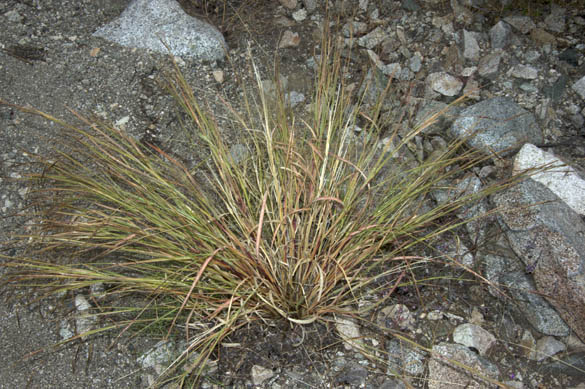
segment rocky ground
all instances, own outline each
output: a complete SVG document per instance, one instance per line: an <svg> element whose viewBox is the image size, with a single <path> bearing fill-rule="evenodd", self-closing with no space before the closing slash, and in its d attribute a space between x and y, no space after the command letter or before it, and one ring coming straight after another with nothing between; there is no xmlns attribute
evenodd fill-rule
<svg viewBox="0 0 585 389"><path fill-rule="evenodd" d="M543 259L527 261L521 253L558 256L557 247L575 251L577 274L584 267L578 203L575 214L561 207L543 211L538 220L552 218L566 239L546 252L535 242L543 237L521 230L529 222L508 218L467 231L462 244L445 238L441 249L496 283L511 289L506 299L468 272L442 265L430 265L427 271L444 276L440 282L417 290L400 290L395 299L374 321L415 339L428 350L414 349L397 338L347 322L336 331L359 331L367 345L379 349L377 362L340 343L333 324L307 327L301 335L298 329L251 326L240 331L229 341L240 346L223 348L202 387L384 387L471 387L556 388L585 387L585 359L583 303L570 304L571 295L556 278L547 278L551 268L538 268ZM402 118L402 126L414 125L425 113L441 108L466 92L470 98L412 144L412 156L421 161L451 138L467 130L465 118L497 116L510 125L474 146L499 155L476 175L482 179L508 168L520 142L529 141L574 167L577 180L585 166L585 7L580 1L384 0L340 0L327 2L333 32L346 40L350 62L347 78L357 83L369 76L393 79L392 100L387 109ZM127 0L0 0L0 97L12 103L31 105L59 117L73 120L69 108L115 122L138 138L155 139L188 162L197 163L197 155L185 154L171 99L156 85L169 61L165 55L115 44L91 34L114 19L129 5ZM161 364L156 359L172 353L174 344L158 345L151 354L144 354L158 342L154 337L121 338L103 336L90 342L75 342L54 351L51 347L86 324L74 316L93 295L44 300L3 288L0 309L0 388L115 388L146 387ZM266 80L270 80L276 55L287 90L301 115L308 101L314 76L315 51L325 14L324 2L312 0L248 1L180 1L188 13L205 18L221 30L228 46L228 60L206 61L185 57L176 59L200 98L208 103L223 120L218 97L237 103L241 95L234 69L249 69L248 49ZM18 214L25 204L27 188L19 179L31 168L31 153L42 153L59 137L55 126L0 105L0 206L3 216L0 240L9 242L11 234L21 232L25 219ZM493 384L447 369L428 353L429 349L472 367ZM541 298L558 294L560 305ZM528 186L525 192L534 195L542 189ZM496 205L510 200L504 196L492 199ZM494 107L477 104L495 100ZM506 242L499 229L508 230ZM15 254L6 244L6 255ZM243 75L244 84L254 82ZM295 346L302 334L304 342Z"/></svg>

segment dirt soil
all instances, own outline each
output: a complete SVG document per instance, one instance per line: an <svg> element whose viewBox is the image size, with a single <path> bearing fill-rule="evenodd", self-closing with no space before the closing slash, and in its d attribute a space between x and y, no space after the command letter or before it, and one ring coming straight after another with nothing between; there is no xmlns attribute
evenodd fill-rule
<svg viewBox="0 0 585 389"><path fill-rule="evenodd" d="M126 130L137 138L152 137L188 163L196 164L201 156L185 152L173 103L158 84L170 62L166 56L123 47L91 36L97 28L117 17L126 7L130 0L0 0L0 98L13 103L33 106L58 117L76 121L70 110L124 124ZM102 336L87 342L80 340L56 349L52 347L62 340L60 333L61 324L74 310L71 296L48 300L24 291L3 289L0 304L0 388L146 388L145 376L136 362L137 357L158 341L152 338L116 338L114 334ZM294 26L302 39L298 47L276 50L284 27L276 19L278 1L229 1L239 12L223 12L222 1L208 1L209 7L205 9L200 1L180 0L186 11L206 18L224 32L229 48L229 60L218 63L196 63L186 60L180 66L198 96L216 111L220 121L224 119L220 98L236 102L240 96L240 82L250 85L255 81L244 73L239 81L233 69L249 69L248 46L262 74L267 78L272 78L275 55L279 60L279 72L287 76L289 89L303 93L309 98L314 75L307 71L306 61L312 56L320 37L310 22ZM358 366L364 359L344 349L331 326L322 325L308 326L305 330L283 328L277 323L272 326L252 326L242 329L228 341L241 345L237 348L223 348L218 356L218 370L214 375L216 384L240 387L249 381L252 365L261 365L277 372L286 370L298 373L298 387L322 387L325 381L332 387L354 386L356 377L335 364L353 359ZM2 212L0 241L8 243L12 234L22 232L27 221L19 212L26 206L26 184L19 179L34 167L32 153L44 155L58 139L59 133L56 126L6 107L0 107L0 193ZM486 320L497 317L496 336L500 339L513 338L518 334L505 334L511 323L520 319L501 314L505 311L499 301L491 298L479 283L470 289L458 279L428 289L400 291L396 299L413 310L427 310L454 304L480 306ZM350 77L358 82L370 65L366 56L357 55ZM543 387L561 387L578 382L570 378L562 381L543 376ZM523 359L521 368L511 361L508 375L518 371L539 371ZM385 380L384 369L367 382L366 387L380 387ZM438 326L424 330L438 339L448 330ZM501 353L513 361L518 350L502 348ZM223 70L225 80L220 84L213 77L213 70ZM21 16L8 22L4 14L14 10ZM380 342L384 342L383 334L376 334ZM11 249L3 254L12 255L17 252ZM369 364L368 370L376 370L375 365ZM293 346L303 339L302 346ZM454 276L463 277L461 271Z"/></svg>

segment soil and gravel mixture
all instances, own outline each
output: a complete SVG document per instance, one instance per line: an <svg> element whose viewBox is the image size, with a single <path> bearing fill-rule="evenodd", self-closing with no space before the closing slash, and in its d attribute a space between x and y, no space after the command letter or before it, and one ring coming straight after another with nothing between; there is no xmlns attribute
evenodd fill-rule
<svg viewBox="0 0 585 389"><path fill-rule="evenodd" d="M0 97L16 104L30 105L75 123L70 109L119 124L136 138L150 137L188 163L198 163L200 156L186 153L172 100L158 85L170 60L163 55L119 46L91 35L97 28L117 17L128 6L129 0L0 0ZM3 289L0 305L0 388L145 388L152 373L143 371L136 359L159 340L155 337L101 336L88 342L79 340L57 349L51 348L62 340L63 321L76 311L71 296L48 299L26 292ZM280 73L287 78L287 89L309 96L314 74L309 65L321 36L315 25L325 14L319 2L243 0L225 1L179 1L187 12L207 19L222 31L229 47L228 60L216 63L196 63L180 59L181 68L200 99L214 110L219 120L225 119L219 97L236 103L241 96L239 82L250 84L255 80L236 69L249 69L248 49L266 80L272 77L276 57ZM262 385L273 388L364 387L400 388L402 384L388 377L385 364L367 359L340 343L333 325L321 324L298 329L277 322L245 327L225 342L238 347L222 347L216 356L217 362L202 387L252 387L253 375L261 374L260 366L271 373ZM512 14L528 15L539 26L557 5L549 1L503 2L469 1L464 21L455 1L351 1L330 1L333 25L340 35L347 20L359 21L367 32L378 26L396 26L397 36L374 49L384 62L404 61L418 51L424 59L421 70L396 83L393 93L399 106L410 101L403 96L425 98L424 79L429 73L441 70L454 72L465 64L451 39L455 32L467 28L486 33L499 19ZM515 343L528 324L509 310L512 303L493 298L482 284L464 271L436 265L427 271L452 276L432 286L397 291L394 303L404 304L416 317L438 309L450 313L449 320L426 321L416 331L418 341L429 347L449 337L459 317L467 318L473 310L499 342L488 357L499 366L502 379L524 388L566 388L585 382L585 373L557 370L551 374L543 365L529 360ZM31 168L31 153L43 154L59 137L55 126L6 107L0 107L0 175L1 241L8 242L11 235L22 231L27 220L18 214L25 204L27 187L19 179ZM583 100L549 98L544 108L529 84L512 83L504 77L483 78L479 99L519 91L518 102L530 111L540 110L549 146L579 166L585 154L583 126ZM540 68L549 70L538 81L555 87L559 68L574 81L584 76L585 24L570 22L569 27L552 35L556 42L537 59ZM351 52L351 68L346 77L359 83L371 67L371 59L364 50ZM568 20L585 20L585 8L579 1L561 2ZM505 48L505 62L514 63L517 52L537 50L539 44L523 47L523 40ZM558 61L559 52L577 46L574 67ZM299 34L300 42L278 50L286 29ZM374 347L385 348L386 335L363 329ZM318 8L306 16L294 12L317 3ZM429 384L424 374L411 385L424 388ZM449 103L450 97L432 95L434 99Z"/></svg>

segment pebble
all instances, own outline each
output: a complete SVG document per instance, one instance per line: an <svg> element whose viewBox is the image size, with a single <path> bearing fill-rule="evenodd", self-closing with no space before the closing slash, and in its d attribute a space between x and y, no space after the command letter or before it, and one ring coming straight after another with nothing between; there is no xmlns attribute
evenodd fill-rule
<svg viewBox="0 0 585 389"><path fill-rule="evenodd" d="M510 39L511 29L509 25L503 21L500 21L490 29L489 33L491 45L492 49L497 49L497 48L501 49L505 48L508 44Z"/></svg>
<svg viewBox="0 0 585 389"><path fill-rule="evenodd" d="M257 386L264 384L265 382L274 376L274 372L272 370L262 366L258 365L253 365L251 371L251 376L253 384Z"/></svg>
<svg viewBox="0 0 585 389"><path fill-rule="evenodd" d="M293 13L292 16L295 21L300 22L304 21L307 17L307 13L306 9L302 8Z"/></svg>
<svg viewBox="0 0 585 389"><path fill-rule="evenodd" d="M464 58L468 59L474 62L479 61L480 52L480 48L474 33L463 29L463 33L464 49L463 54Z"/></svg>
<svg viewBox="0 0 585 389"><path fill-rule="evenodd" d="M503 53L500 49L494 52L483 57L480 61L478 67L478 74L483 77L489 77L497 74L498 72Z"/></svg>
<svg viewBox="0 0 585 389"><path fill-rule="evenodd" d="M503 19L506 22L524 35L530 33L536 26L531 17L527 16L509 16Z"/></svg>
<svg viewBox="0 0 585 389"><path fill-rule="evenodd" d="M432 89L437 92L445 96L454 96L458 94L461 90L463 86L463 82L457 78L445 72L439 72L435 73L432 73L427 77L427 81Z"/></svg>
<svg viewBox="0 0 585 389"><path fill-rule="evenodd" d="M15 10L11 10L3 14L3 16L9 21L15 23L22 23L23 19L23 17Z"/></svg>
<svg viewBox="0 0 585 389"><path fill-rule="evenodd" d="M455 328L453 335L453 341L455 342L477 350L481 356L486 355L489 350L495 345L496 339L493 335L479 326L471 323L466 323Z"/></svg>
<svg viewBox="0 0 585 389"><path fill-rule="evenodd" d="M286 30L283 34L279 43L278 48L282 48L295 47L299 45L301 39L300 38L299 34L290 30Z"/></svg>
<svg viewBox="0 0 585 389"><path fill-rule="evenodd" d="M279 0L280 4L284 7L291 10L296 8L297 6L297 0Z"/></svg>
<svg viewBox="0 0 585 389"><path fill-rule="evenodd" d="M582 98L585 99L585 76L583 76L583 77L573 84L571 88Z"/></svg>
<svg viewBox="0 0 585 389"><path fill-rule="evenodd" d="M520 65L516 65L512 68L510 73L513 77L518 78L532 80L537 78L538 76L538 70L533 67L519 64Z"/></svg>
<svg viewBox="0 0 585 389"><path fill-rule="evenodd" d="M378 27L369 33L358 39L358 43L359 45L368 49L372 49L382 42L387 36L386 32L380 27Z"/></svg>

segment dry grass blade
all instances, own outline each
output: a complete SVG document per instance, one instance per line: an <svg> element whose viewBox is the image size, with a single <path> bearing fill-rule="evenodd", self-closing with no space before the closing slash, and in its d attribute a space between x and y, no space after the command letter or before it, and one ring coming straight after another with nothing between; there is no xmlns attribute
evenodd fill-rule
<svg viewBox="0 0 585 389"><path fill-rule="evenodd" d="M425 263L408 254L416 245L462 224L447 216L514 181L488 187L483 190L428 209L428 194L460 171L469 169L485 158L473 151L462 151L462 141L454 142L440 157L415 166L389 169L403 145L423 128L416 128L394 148L380 145L381 125L370 118L360 138L351 133L359 117L378 117L381 101L368 112L359 99L355 107L340 75L343 61L330 42L324 42L320 69L312 105L312 117L299 128L292 119L282 96L275 106L269 105L261 87L259 91L260 105L255 108L248 106L249 120L237 115L233 122L246 132L250 153L244 161L235 161L212 115L203 111L178 69L170 75L169 88L186 114L188 129L194 130L210 154L205 180L191 173L186 166L160 149L141 144L114 126L83 119L87 128L75 127L33 108L19 108L64 126L67 143L58 150L55 160L43 160L46 170L30 178L37 185L34 194L39 211L31 233L21 237L39 250L29 256L10 260L12 282L43 287L51 291L76 290L95 284L105 284L112 303L102 314L117 318L121 312L115 301L126 296L143 295L145 304L129 311L137 317L122 322L119 327L161 325L169 336L175 327L183 327L190 345L172 367L189 360L189 367L178 375L183 381L188 373L199 375L212 352L224 338L249 321L281 317L298 326L327 318L330 314L358 314L356 301L364 291L381 294L380 304L389 296L381 291L394 289L411 269Z"/></svg>

